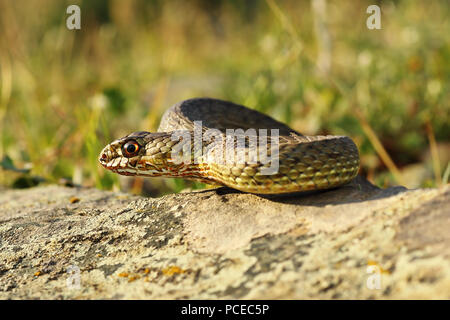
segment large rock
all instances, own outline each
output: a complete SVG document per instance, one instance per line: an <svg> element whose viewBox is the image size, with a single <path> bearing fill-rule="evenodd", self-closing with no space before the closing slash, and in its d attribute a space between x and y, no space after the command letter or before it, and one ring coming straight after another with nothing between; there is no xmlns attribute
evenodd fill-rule
<svg viewBox="0 0 450 320"><path fill-rule="evenodd" d="M99 299L112 298L161 299L184 298L193 299L228 298L232 299L373 298L450 298L450 188L408 190L402 187L379 189L360 178L348 185L331 191L283 196L259 196L222 188L170 195L159 198L146 198L92 189L49 186L25 190L2 191L0 198L0 298L5 299Z"/></svg>

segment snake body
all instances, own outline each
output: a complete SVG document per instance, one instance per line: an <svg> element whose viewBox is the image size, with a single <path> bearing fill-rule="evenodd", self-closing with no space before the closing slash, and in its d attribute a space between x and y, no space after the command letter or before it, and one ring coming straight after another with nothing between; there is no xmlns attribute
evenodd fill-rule
<svg viewBox="0 0 450 320"><path fill-rule="evenodd" d="M356 176L359 169L359 156L357 147L351 139L345 136L305 136L268 116L254 110L230 102L207 98L196 98L180 102L168 109L162 117L158 132L153 133L140 131L132 133L107 145L100 154L99 161L106 169L124 175L175 177L201 181L209 184L222 185L250 193L273 194L333 188L348 183ZM265 173L272 163L264 162L259 153L253 152L255 147L253 138L258 138L261 129L267 129L270 136L271 129L278 129L279 135L275 142L269 139L266 145L262 145L266 154L278 158L278 165L275 172ZM202 121L201 133L212 132L216 134L203 139L200 146L195 147L196 140L195 121ZM226 134L231 129L241 129L245 133L242 140L233 136L230 141ZM182 150L188 153L187 161L181 162L174 158L174 150ZM235 154L234 161L225 161L230 154ZM181 149L187 143L195 146L190 149ZM174 132L185 134L174 139ZM237 159L238 153L244 157Z"/></svg>

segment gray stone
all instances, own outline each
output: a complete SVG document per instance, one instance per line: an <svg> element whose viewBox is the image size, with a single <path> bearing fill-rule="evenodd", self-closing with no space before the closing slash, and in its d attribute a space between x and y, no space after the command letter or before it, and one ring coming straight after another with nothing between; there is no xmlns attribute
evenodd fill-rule
<svg viewBox="0 0 450 320"><path fill-rule="evenodd" d="M306 298L401 299L450 299L450 188L408 190L402 187L379 189L359 177L349 185L333 190L283 196L261 196L220 188L168 195L160 198L147 198L86 188L70 188L53 185L24 190L2 190L0 197L0 299L302 299Z"/></svg>

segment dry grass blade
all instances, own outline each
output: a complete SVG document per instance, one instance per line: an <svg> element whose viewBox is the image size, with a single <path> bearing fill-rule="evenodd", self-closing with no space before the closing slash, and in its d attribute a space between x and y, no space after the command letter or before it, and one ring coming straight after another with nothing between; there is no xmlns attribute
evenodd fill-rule
<svg viewBox="0 0 450 320"><path fill-rule="evenodd" d="M397 183L404 185L404 180L401 173L383 146L381 142L378 138L376 134L369 124L360 110L356 108L356 115L362 128L364 132L375 149L376 152L388 169L393 176Z"/></svg>
<svg viewBox="0 0 450 320"><path fill-rule="evenodd" d="M430 145L430 149L432 160L433 169L437 186L441 186L442 185L441 172L438 150L432 126L429 120L427 120L426 123L426 129L428 138Z"/></svg>
<svg viewBox="0 0 450 320"><path fill-rule="evenodd" d="M299 52L301 51L302 47L301 43L300 38L294 26L285 14L279 7L275 2L274 0L266 0L267 3L270 9L275 15L279 20L283 26L283 27L291 36L293 40L293 44Z"/></svg>

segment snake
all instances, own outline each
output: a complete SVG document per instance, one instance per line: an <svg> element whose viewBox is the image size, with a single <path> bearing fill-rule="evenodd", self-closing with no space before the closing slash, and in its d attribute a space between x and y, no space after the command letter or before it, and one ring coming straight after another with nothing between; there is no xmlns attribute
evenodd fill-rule
<svg viewBox="0 0 450 320"><path fill-rule="evenodd" d="M245 192L257 194L279 194L336 188L352 181L359 171L360 160L358 149L352 139L346 136L326 135L304 135L263 113L232 102L209 98L192 98L178 103L169 108L162 116L157 132L138 131L129 134L106 145L100 153L99 162L104 168L118 174L132 176L184 178L212 185L225 186Z"/></svg>

